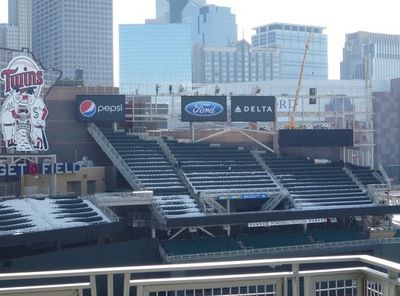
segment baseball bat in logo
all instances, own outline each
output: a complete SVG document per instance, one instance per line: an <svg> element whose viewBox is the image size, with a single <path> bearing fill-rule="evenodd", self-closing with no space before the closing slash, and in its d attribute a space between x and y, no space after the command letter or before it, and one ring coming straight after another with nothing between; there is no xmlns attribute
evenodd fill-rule
<svg viewBox="0 0 400 296"><path fill-rule="evenodd" d="M4 92L6 96L0 112L0 123L6 148L13 148L21 152L48 151L48 142L45 129L48 112L44 99L40 96L42 87L44 84L44 74L43 70L39 68L35 61L25 56L18 56L11 61L6 68L0 71L0 79L4 81Z"/></svg>
<svg viewBox="0 0 400 296"><path fill-rule="evenodd" d="M97 111L96 104L91 100L85 100L80 104L80 108L79 109L82 116L89 118L95 115L96 111Z"/></svg>

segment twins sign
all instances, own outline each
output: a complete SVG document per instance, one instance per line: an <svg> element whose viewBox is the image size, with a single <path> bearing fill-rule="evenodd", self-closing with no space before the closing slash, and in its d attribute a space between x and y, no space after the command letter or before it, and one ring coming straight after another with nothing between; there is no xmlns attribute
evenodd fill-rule
<svg viewBox="0 0 400 296"><path fill-rule="evenodd" d="M47 137L45 130L46 124L46 119L48 115L48 110L43 100L40 96L41 89L44 84L44 73L33 60L25 56L20 56L13 59L5 69L1 70L0 77L4 82L4 92L6 97L1 108L0 115L0 123L6 148L15 148L15 151L24 152L47 151L49 147Z"/></svg>
<svg viewBox="0 0 400 296"><path fill-rule="evenodd" d="M181 122L192 122L223 121L227 121L227 105L225 96L181 96Z"/></svg>

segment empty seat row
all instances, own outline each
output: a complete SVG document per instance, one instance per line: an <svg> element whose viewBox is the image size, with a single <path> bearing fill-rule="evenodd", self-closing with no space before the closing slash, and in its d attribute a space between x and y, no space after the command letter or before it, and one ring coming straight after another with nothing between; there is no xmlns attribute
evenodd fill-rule
<svg viewBox="0 0 400 296"><path fill-rule="evenodd" d="M161 214L168 218L186 215L200 215L201 213L195 201L190 196L187 190L172 165L167 159L157 141L148 141L124 132L113 132L108 130L104 133L107 138L144 187L148 190L152 190L154 194L154 201ZM171 199L166 203L166 197L175 197Z"/></svg>

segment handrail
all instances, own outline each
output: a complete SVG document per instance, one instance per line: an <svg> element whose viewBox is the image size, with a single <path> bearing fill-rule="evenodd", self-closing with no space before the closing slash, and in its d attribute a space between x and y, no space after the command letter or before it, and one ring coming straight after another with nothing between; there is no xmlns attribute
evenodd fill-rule
<svg viewBox="0 0 400 296"><path fill-rule="evenodd" d="M352 241L332 242L328 243L322 242L312 244L300 245L265 248L248 248L243 250L239 250L216 252L201 253L197 254L179 255L168 255L166 258L168 262L178 262L190 260L196 260L204 258L226 258L240 256L244 256L260 254L272 254L286 252L303 251L308 250L323 249L343 247L362 246L366 246L385 243L389 244L396 243L400 243L400 238L372 238L374 239L356 240Z"/></svg>
<svg viewBox="0 0 400 296"><path fill-rule="evenodd" d="M345 166L344 165L343 169L346 173L359 187L363 192L366 192L367 190L366 186L360 182L360 181L357 177L357 176L352 173L351 169L350 169Z"/></svg>
<svg viewBox="0 0 400 296"><path fill-rule="evenodd" d="M390 190L392 187L392 183L391 178L387 175L386 171L381 163L379 163L378 168L379 166L379 170L384 178L389 187Z"/></svg>
<svg viewBox="0 0 400 296"><path fill-rule="evenodd" d="M339 262L360 262L374 266L391 270L400 274L400 264L387 260L368 255L342 255L340 256L327 256L305 257L284 258L226 261L191 263L169 264L154 265L132 266L97 268L74 269L64 270L53 270L29 272L5 273L0 273L0 281L7 280L30 279L36 279L45 277L50 278L71 277L75 276L90 275L118 274L123 273L143 273L164 272L202 270L212 269L216 268L221 269L242 268L250 267L307 264L319 264Z"/></svg>
<svg viewBox="0 0 400 296"><path fill-rule="evenodd" d="M122 275L123 296L129 296L131 287L136 287L136 295L141 296L148 295L149 289L156 288L167 289L167 287L182 287L186 284L193 289L193 284L204 283L212 283L219 285L230 283L250 282L257 283L268 283L290 279L292 283L292 295L300 295L301 290L299 282L299 276L304 278L304 295L316 295L310 285L315 280L326 279L326 275L333 279L346 276L357 280L357 290L361 292L365 284L364 279L381 283L388 291L393 291L400 286L399 278L400 264L368 255L344 255L340 256L328 256L246 260L224 261L210 261L198 263L189 263L115 267L60 270L53 270L30 272L0 273L0 294L8 294L25 292L74 291L78 291L79 295L83 295L83 290L91 290L91 295L97 295L97 278L105 276L107 281L107 295L114 295L114 275ZM260 273L251 273L248 268L265 267L275 268L277 266L285 266L287 270L276 270L270 271L266 270ZM315 264L326 266L332 264L330 263L352 265L348 267L337 267L333 269L316 269ZM178 277L173 277L174 272L199 271L203 274L195 276L184 274ZM61 283L47 284L52 279L62 279L80 281L66 284ZM289 295L290 289L276 295ZM41 280L39 281L29 281L29 286L23 286L26 280ZM7 286L9 281L15 281L13 286ZM232 275L232 269L239 270Z"/></svg>
<svg viewBox="0 0 400 296"><path fill-rule="evenodd" d="M109 157L115 161L115 165L120 167L120 170L123 175L126 175L127 180L134 189L141 190L145 190L144 186L137 177L125 161L115 149L113 146L100 130L93 122L88 125L88 130L89 132L100 146L102 146L103 150Z"/></svg>

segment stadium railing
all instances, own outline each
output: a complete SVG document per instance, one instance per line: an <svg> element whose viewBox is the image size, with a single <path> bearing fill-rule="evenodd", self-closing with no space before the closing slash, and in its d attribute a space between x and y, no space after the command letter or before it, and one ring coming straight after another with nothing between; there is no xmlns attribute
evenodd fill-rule
<svg viewBox="0 0 400 296"><path fill-rule="evenodd" d="M100 294L114 295L114 275L121 275L123 279L123 296L134 295L138 296L187 295L209 296L220 295L272 296L329 295L370 295L391 296L398 295L400 284L399 280L400 264L387 260L367 255L346 255L341 256L307 257L251 260L157 265L82 269L11 273L0 274L0 293L8 295L35 295L39 292L46 295L62 295L61 292L76 293L80 296L89 289L92 296L96 296L99 290ZM97 283L100 278L106 278L107 285L101 288Z"/></svg>
<svg viewBox="0 0 400 296"><path fill-rule="evenodd" d="M203 260L221 259L259 255L267 255L283 253L288 253L315 250L324 250L331 249L359 247L386 244L400 244L400 237L394 237L392 238L376 238L350 241L328 242L318 242L309 244L266 248L247 248L242 250L238 250L219 252L213 252L196 254L178 255L168 255L164 249L161 253L166 262L171 263L185 262Z"/></svg>

